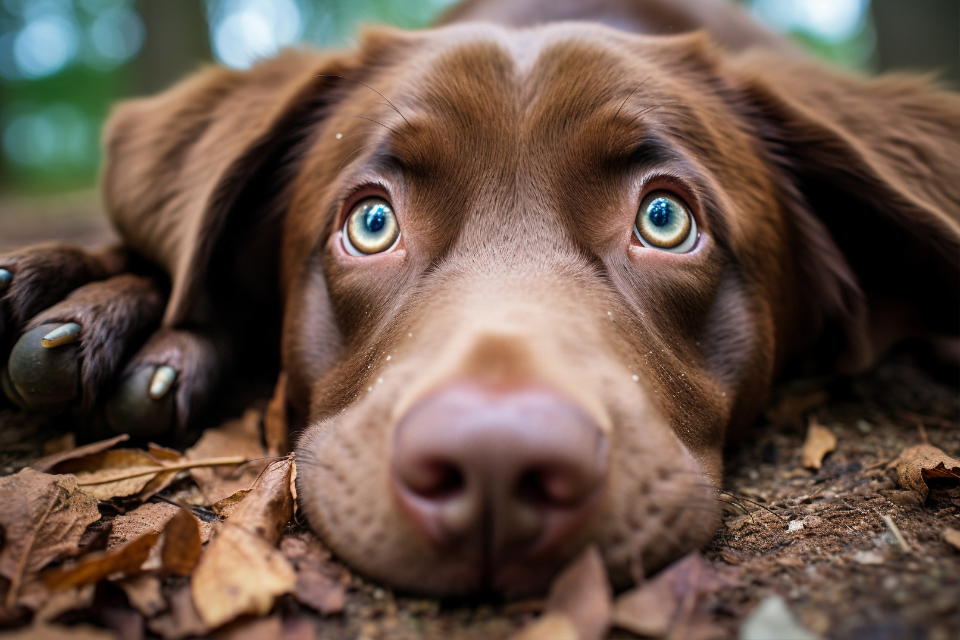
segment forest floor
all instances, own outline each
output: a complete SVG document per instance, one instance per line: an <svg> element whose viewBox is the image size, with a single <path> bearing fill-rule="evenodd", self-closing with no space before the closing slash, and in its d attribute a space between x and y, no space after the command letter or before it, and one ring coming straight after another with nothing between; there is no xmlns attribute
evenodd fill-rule
<svg viewBox="0 0 960 640"><path fill-rule="evenodd" d="M960 637L960 540L960 485L954 471L923 480L919 489L904 484L893 464L904 449L929 443L955 458L960 456L960 392L955 373L934 375L913 352L901 351L867 374L851 379L795 382L778 388L767 412L744 439L729 450L721 501L723 524L708 547L654 577L640 598L602 596L586 615L603 618L589 631L545 627L543 611L555 611L555 597L507 603L489 600L441 601L407 596L366 581L338 563L296 518L278 527L276 539L283 564L296 570L296 587L225 625L209 625L195 584L191 602L190 571L168 571L166 552L159 571L158 549L175 534L170 524L184 507L205 541L225 519L233 523L230 500L213 500L251 486L267 463L247 465L234 474L206 469L181 470L150 490L97 500L90 524L76 534L78 548L37 567L33 574L19 566L15 585L0 575L0 638L62 637L75 639L160 637L170 640L207 634L223 638L456 639L524 637L533 640L596 637L739 638L757 640L767 637L949 640ZM75 446L64 434L68 422L30 419L0 406L0 486L40 457ZM211 435L183 453L160 449L141 452L180 464L213 451L227 455L216 442L249 440L247 459L266 454L257 411L208 431ZM156 545L146 563L94 578L76 579L76 566L115 559L130 543L149 535ZM811 420L824 426L837 440L818 471L806 469L800 459ZM20 225L9 217L0 223L12 245L42 237L47 230ZM103 453L51 467L57 473L89 467ZM19 536L9 525L0 538L0 564ZM80 220L77 233L84 237L106 233ZM75 581L58 592L51 585L66 575ZM5 502L0 511L10 512L16 506ZM62 559L81 552L80 560ZM0 512L0 523L12 518Z"/></svg>

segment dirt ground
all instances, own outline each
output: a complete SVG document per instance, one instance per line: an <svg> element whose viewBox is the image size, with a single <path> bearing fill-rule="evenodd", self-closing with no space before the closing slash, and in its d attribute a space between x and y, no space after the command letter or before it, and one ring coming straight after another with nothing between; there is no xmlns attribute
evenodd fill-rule
<svg viewBox="0 0 960 640"><path fill-rule="evenodd" d="M898 484L896 473L886 467L907 446L930 443L954 457L960 456L960 388L956 371L935 371L913 352L901 351L868 374L852 379L794 381L779 388L769 410L745 439L727 453L727 472L721 494L724 522L703 555L708 565L724 577L724 585L697 599L687 616L710 624L671 630L668 637L705 639L740 636L744 621L767 596L780 595L798 621L813 637L878 639L960 639L960 551L943 540L944 529L960 529L960 485L956 479L933 480L926 500ZM366 582L326 557L322 570L344 583L344 601L325 616L290 595L280 597L270 616L240 620L216 632L217 637L246 638L416 639L507 638L533 620L544 606L542 599L510 604L488 600L441 601L408 597ZM93 638L72 625L88 623L127 638L158 637L158 627L132 609L123 591L108 583L99 583L92 606L62 613L52 621L77 630L76 638ZM71 427L68 420L34 420L0 407L0 477L15 473L42 454L43 444ZM816 473L801 467L801 450L811 415L837 437L837 446ZM27 226L8 214L0 225L5 232L1 246L43 239L51 228L42 222ZM109 232L90 216L78 218L75 238L89 245ZM102 519L91 530L116 521L130 506L120 500L101 504ZM293 522L283 534L288 547L315 542L309 530ZM151 502L188 495L195 490L188 479L176 482ZM0 620L0 637L14 632L30 619ZM175 593L184 579L171 576L163 585L165 595ZM608 638L634 638L634 634L614 626ZM896 526L906 546L898 541L885 516Z"/></svg>
<svg viewBox="0 0 960 640"><path fill-rule="evenodd" d="M877 639L947 639L960 637L960 553L940 537L946 527L960 529L960 488L956 480L935 481L924 504L914 492L898 487L895 472L886 468L904 447L929 442L955 457L960 449L960 396L957 386L941 381L922 367L911 353L900 353L861 378L814 384L808 381L781 387L781 392L808 405L823 404L782 419L763 418L739 446L729 452L723 500L723 525L703 554L708 563L724 575L728 585L698 600L695 616L712 624L698 638L736 637L746 617L765 596L781 595L801 625L817 637ZM405 597L351 575L330 559L327 567L347 582L342 611L321 617L289 596L280 598L271 617L242 620L218 632L220 637L277 637L281 619L289 622L282 637L363 638L506 638L529 622L540 611L544 602L442 601ZM20 470L65 423L32 421L7 411L0 414L0 473L7 475ZM85 622L118 630L116 611L130 610L118 588L101 587L93 607L63 614L55 621L69 625ZM839 444L816 473L801 468L800 454L809 414L835 434ZM891 516L908 547L901 549L882 517ZM287 527L286 536L310 539L313 534L294 522ZM118 517L124 507L102 508L105 521ZM157 637L141 623L129 637ZM633 638L632 633L614 627L608 638ZM290 635L290 622L304 625L299 634ZM768 414L775 416L788 401L775 404ZM180 482L165 492L170 495L185 490Z"/></svg>

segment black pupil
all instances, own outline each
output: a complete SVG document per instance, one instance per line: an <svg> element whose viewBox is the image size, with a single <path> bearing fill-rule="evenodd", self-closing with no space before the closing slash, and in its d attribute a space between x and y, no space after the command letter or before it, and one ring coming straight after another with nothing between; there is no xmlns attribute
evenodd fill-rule
<svg viewBox="0 0 960 640"><path fill-rule="evenodd" d="M648 217L651 223L658 227L663 227L669 224L671 216L670 205L668 201L662 198L657 198L648 206Z"/></svg>
<svg viewBox="0 0 960 640"><path fill-rule="evenodd" d="M383 209L379 206L375 206L366 213L365 220L365 225L368 231L372 233L377 233L385 226L385 215Z"/></svg>

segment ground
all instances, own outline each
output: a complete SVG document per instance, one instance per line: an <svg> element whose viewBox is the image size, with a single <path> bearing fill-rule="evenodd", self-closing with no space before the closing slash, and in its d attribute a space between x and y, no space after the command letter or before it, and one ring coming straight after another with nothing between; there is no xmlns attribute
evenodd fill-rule
<svg viewBox="0 0 960 640"><path fill-rule="evenodd" d="M852 379L806 380L787 382L774 393L768 410L746 437L730 448L721 500L723 525L703 553L703 570L720 579L680 605L669 629L652 634L674 638L752 637L743 624L762 600L778 594L809 637L883 639L960 639L960 549L947 542L944 531L960 529L960 486L956 477L927 481L931 491L924 501L915 490L899 485L897 471L890 465L906 447L930 443L954 458L960 456L960 392L955 371L934 368L914 351L901 349L869 373ZM313 593L280 596L267 615L240 619L214 632L218 637L335 638L507 638L531 623L549 603L542 599L507 604L490 600L444 601L408 597L360 579L329 558L307 528L294 519L284 528L278 548L302 578L310 570L315 579ZM56 615L49 621L73 629L75 639L99 637L86 623L128 638L190 635L189 623L173 620L188 578L162 576L159 613L133 606L129 582L101 581L83 606ZM224 515L201 497L194 477L185 473L145 503L116 498L99 502L100 520L89 527L88 535L113 527L112 536L123 536L124 518L138 508L178 510L166 501L175 499L191 507L201 526L215 526ZM69 426L69 419L31 420L8 409L0 409L0 477L17 473ZM818 472L801 465L801 452L811 419L837 436L836 450L826 456ZM29 634L29 612L0 619L7 632ZM614 624L607 638L637 637ZM0 593L10 584L0 578Z"/></svg>

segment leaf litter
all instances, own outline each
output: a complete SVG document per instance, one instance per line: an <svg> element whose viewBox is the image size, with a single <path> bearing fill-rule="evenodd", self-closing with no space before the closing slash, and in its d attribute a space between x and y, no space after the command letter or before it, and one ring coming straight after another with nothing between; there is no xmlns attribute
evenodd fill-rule
<svg viewBox="0 0 960 640"><path fill-rule="evenodd" d="M783 632L789 623L817 637L945 637L960 624L960 551L953 542L960 528L960 492L950 454L960 451L960 407L955 388L937 387L908 366L896 365L891 388L889 367L850 390L810 391L797 402L781 396L782 412L730 457L724 488L732 502L723 506L725 524L705 552L687 557L612 598L601 565L579 557L557 577L549 598L516 603L450 602L399 595L352 574L337 562L303 523L279 522L291 504L292 464L284 487L282 470L261 480L281 493L275 497L262 492L244 506L269 459L231 467L182 469L147 502L145 490L97 502L78 485L67 495L91 500L99 518L71 537L73 548L56 553L39 569L24 572L14 611L0 611L0 626L23 625L21 637L128 637L135 628L170 640L212 634L222 638L468 638L688 638L696 640L742 636L744 623L770 596L780 595L786 608L769 617ZM261 412L254 411L215 430L185 454L152 446L142 451L163 464L239 455L247 459L281 451L277 432L266 450ZM196 602L194 584L208 553L212 565L224 559L213 545L256 554L271 576L258 594L245 572L224 573L209 582L210 593L237 585L250 592L243 607ZM837 446L814 473L799 470L806 425L802 421L812 408L837 437ZM925 435L946 457L918 471L927 491L925 500L895 465L885 470L890 460L918 459L907 450ZM92 575L90 566L102 572L108 559L122 569L95 583L49 591L43 579L53 575ZM186 527L184 550L197 549L188 515L201 538L200 557L190 572L190 553L174 554L177 526ZM102 448L65 451L46 469L114 449L122 440ZM135 544L146 536L156 537L145 560ZM123 603L106 604L107 584ZM860 564L854 558L881 557L881 564ZM888 519L910 550L901 550ZM9 595L10 580L2 577L0 594ZM918 433L914 424L925 424L929 431ZM47 476L68 483L70 475ZM274 428L281 407L274 407ZM784 520L799 525L788 531Z"/></svg>

